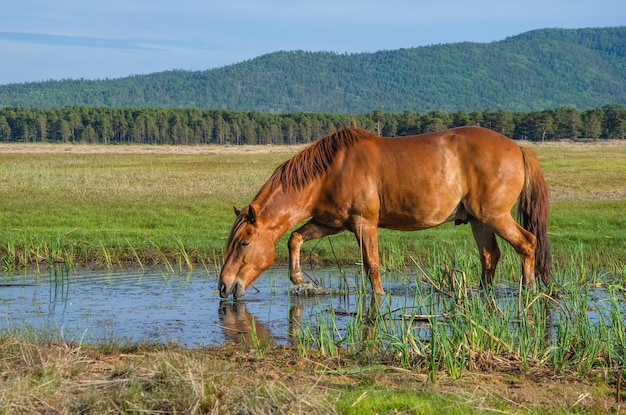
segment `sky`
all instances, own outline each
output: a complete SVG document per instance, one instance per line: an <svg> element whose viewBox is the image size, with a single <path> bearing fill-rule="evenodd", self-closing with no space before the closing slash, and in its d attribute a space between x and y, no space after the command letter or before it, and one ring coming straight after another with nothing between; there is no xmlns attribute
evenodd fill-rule
<svg viewBox="0 0 626 415"><path fill-rule="evenodd" d="M271 52L296 50L359 53L459 42L494 42L535 29L609 27L626 25L626 1L622 0L374 0L103 0L0 0L0 84L67 79L107 79L179 69L188 70L206 70L242 62Z"/></svg>

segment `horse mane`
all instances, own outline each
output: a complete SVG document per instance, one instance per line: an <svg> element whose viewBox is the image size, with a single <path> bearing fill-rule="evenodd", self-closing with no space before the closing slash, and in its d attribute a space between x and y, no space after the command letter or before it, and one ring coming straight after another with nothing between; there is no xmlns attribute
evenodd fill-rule
<svg viewBox="0 0 626 415"><path fill-rule="evenodd" d="M298 190L303 188L309 183L325 174L338 152L351 147L360 140L369 140L375 135L366 130L358 128L342 128L335 132L320 138L302 151L280 165L276 169L268 181L270 189L274 189L281 185L284 190Z"/></svg>

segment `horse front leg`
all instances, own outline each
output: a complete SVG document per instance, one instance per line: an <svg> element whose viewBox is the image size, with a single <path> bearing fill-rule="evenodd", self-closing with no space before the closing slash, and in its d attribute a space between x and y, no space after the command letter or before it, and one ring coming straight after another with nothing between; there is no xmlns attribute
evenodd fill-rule
<svg viewBox="0 0 626 415"><path fill-rule="evenodd" d="M305 283L304 277L301 268L300 253L302 244L313 239L317 239L342 232L345 228L336 228L321 224L314 219L311 219L305 224L293 232L290 237L288 242L289 258L289 272L292 283L297 285Z"/></svg>

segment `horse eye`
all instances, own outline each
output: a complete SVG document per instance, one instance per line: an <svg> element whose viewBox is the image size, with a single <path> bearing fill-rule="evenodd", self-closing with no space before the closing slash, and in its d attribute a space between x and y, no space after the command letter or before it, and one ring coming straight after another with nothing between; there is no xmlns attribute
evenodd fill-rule
<svg viewBox="0 0 626 415"><path fill-rule="evenodd" d="M240 247L244 248L249 246L250 244L250 242L246 241L241 241L240 243Z"/></svg>

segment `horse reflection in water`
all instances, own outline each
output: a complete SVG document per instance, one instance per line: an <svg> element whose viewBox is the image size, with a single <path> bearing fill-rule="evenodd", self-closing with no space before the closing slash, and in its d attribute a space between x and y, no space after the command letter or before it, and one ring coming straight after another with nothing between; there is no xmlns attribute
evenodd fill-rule
<svg viewBox="0 0 626 415"><path fill-rule="evenodd" d="M246 344L253 344L253 341L257 341L263 344L275 344L275 337L266 324L262 322L248 311L245 302L239 301L221 301L218 312L221 325L227 342L242 342ZM295 337L299 331L299 326L303 311L303 305L293 305L289 311L289 343L293 342Z"/></svg>
<svg viewBox="0 0 626 415"><path fill-rule="evenodd" d="M247 310L246 302L241 301L220 301L218 313L226 342L244 343L250 345L256 342L263 344L276 344L276 337L268 327ZM367 340L374 335L375 319L380 316L381 300L380 296L372 296L360 326L362 330L361 335L363 340ZM290 344L297 344L301 325L301 319L307 306L306 302L300 303L296 302L289 310L288 323L288 335Z"/></svg>
<svg viewBox="0 0 626 415"><path fill-rule="evenodd" d="M535 155L501 134L481 127L461 127L456 129L410 137L386 138L358 128L343 129L320 139L278 167L250 204L238 211L227 241L224 264L220 273L218 287L221 298L244 296L248 286L273 263L275 244L284 233L305 219L310 220L292 233L288 244L291 281L295 284L305 283L300 265L300 248L304 242L349 230L354 233L361 249L364 264L373 292L384 294L381 282L377 231L379 227L404 231L424 230L449 222L460 224L469 223L478 247L482 268L481 283L483 287L491 287L501 253L495 236L508 242L520 256L522 264L521 284L534 288L536 275L548 286L551 274L551 260L547 229L549 204L547 186ZM517 202L520 225L511 217L511 210Z"/></svg>

